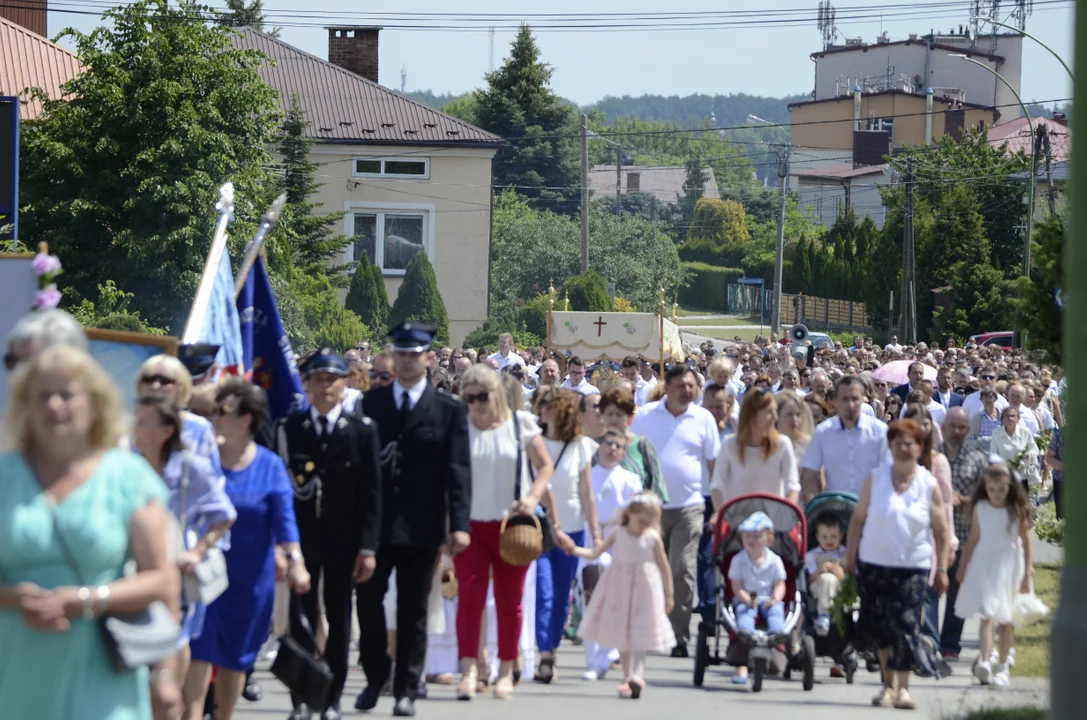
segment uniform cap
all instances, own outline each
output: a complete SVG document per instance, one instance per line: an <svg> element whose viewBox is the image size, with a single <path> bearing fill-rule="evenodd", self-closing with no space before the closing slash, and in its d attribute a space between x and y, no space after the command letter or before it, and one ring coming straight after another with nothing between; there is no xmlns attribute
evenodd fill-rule
<svg viewBox="0 0 1087 720"><path fill-rule="evenodd" d="M215 362L220 346L208 343L193 343L181 345L178 350L178 358L186 368L194 379L200 378L208 372Z"/></svg>
<svg viewBox="0 0 1087 720"><path fill-rule="evenodd" d="M392 342L393 352L420 353L425 352L431 349L436 334L433 327L420 323L408 321L404 321L390 331L390 338Z"/></svg>
<svg viewBox="0 0 1087 720"><path fill-rule="evenodd" d="M326 347L319 350L304 361L300 369L306 378L319 373L328 373L344 377L348 375L348 367L343 358L331 349Z"/></svg>

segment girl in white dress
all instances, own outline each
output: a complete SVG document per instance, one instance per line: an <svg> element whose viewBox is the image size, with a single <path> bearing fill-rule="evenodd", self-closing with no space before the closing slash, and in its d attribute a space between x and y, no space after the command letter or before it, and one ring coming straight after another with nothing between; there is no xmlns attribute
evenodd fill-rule
<svg viewBox="0 0 1087 720"><path fill-rule="evenodd" d="M964 550L957 576L961 584L954 609L955 614L965 620L979 614L979 656L972 670L981 684L1009 685L1008 654L1013 642L1013 613L1018 593L1029 593L1033 574L1032 562L1030 502L1023 487L1015 481L1007 465L997 463L983 472L983 482L978 483L970 501L973 518L970 536ZM996 668L991 667L990 659L995 624L999 632L999 654Z"/></svg>

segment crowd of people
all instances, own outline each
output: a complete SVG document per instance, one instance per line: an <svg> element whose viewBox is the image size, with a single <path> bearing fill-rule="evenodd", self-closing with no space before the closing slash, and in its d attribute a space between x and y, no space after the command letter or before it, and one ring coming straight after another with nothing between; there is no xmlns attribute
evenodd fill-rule
<svg viewBox="0 0 1087 720"><path fill-rule="evenodd" d="M829 633L831 603L846 574L856 576L860 600L857 638L885 679L874 705L912 708L909 673L944 675L961 651L963 619L981 616L982 651L971 669L981 683L1008 684L1014 660L1012 615L1017 593L1030 587L1030 504L1049 493L1062 513L1062 373L1000 346L901 346L895 337L882 349L859 335L851 347L783 344L776 338L686 349L687 360L662 367L638 356L604 363L534 348L518 351L511 336L501 336L497 351L432 347L431 329L404 322L379 352L365 341L342 355L320 348L299 359L309 409L273 420L264 389L237 377L215 381L214 346L149 359L136 376L137 406L123 409L117 389L89 354L82 329L60 310L29 315L9 336L5 361L11 375L0 494L0 705L18 718L230 720L240 698L260 700L253 669L285 633L325 662L332 678L320 699L292 687L292 719L341 717L355 624L366 686L352 705L365 713L391 693L394 716L413 716L430 683L450 684L465 702L485 691L510 700L520 682L596 681L618 672L621 698L642 696L646 653L690 657L692 614L715 624L720 574L711 536L722 508L741 495L764 492L802 505L825 491L857 496L849 525L822 523L809 561L817 634ZM729 575L744 633L762 616L778 634L784 591L765 516L757 512L740 525L745 553ZM179 622L176 645L151 664L109 665L109 622L162 606ZM545 547L527 564L505 551L507 526L516 517L535 518ZM584 643L585 667L558 668L557 647L574 636ZM898 360L909 363L903 383L891 382L879 369ZM937 608L948 593L942 624Z"/></svg>

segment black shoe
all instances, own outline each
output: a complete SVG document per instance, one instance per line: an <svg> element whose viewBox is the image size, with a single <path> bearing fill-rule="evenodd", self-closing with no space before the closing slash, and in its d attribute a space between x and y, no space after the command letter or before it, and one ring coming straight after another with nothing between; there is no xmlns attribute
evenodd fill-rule
<svg viewBox="0 0 1087 720"><path fill-rule="evenodd" d="M415 716L414 702L412 698L406 696L397 700L393 712L393 716L410 717Z"/></svg>
<svg viewBox="0 0 1087 720"><path fill-rule="evenodd" d="M341 720L341 714L338 707L329 707L323 712L321 716L321 720Z"/></svg>
<svg viewBox="0 0 1087 720"><path fill-rule="evenodd" d="M381 694L381 685L373 685L371 684L366 686L358 696L354 705L355 709L363 712L371 710L375 707Z"/></svg>
<svg viewBox="0 0 1087 720"><path fill-rule="evenodd" d="M689 657L688 651L686 645L676 645L672 650L670 656L674 658L684 659Z"/></svg>
<svg viewBox="0 0 1087 720"><path fill-rule="evenodd" d="M260 683L249 675L246 679L246 683L242 693L242 697L249 702L259 702L263 697L263 692Z"/></svg>
<svg viewBox="0 0 1087 720"><path fill-rule="evenodd" d="M309 720L310 714L306 706L303 704L293 710L288 717L288 720Z"/></svg>

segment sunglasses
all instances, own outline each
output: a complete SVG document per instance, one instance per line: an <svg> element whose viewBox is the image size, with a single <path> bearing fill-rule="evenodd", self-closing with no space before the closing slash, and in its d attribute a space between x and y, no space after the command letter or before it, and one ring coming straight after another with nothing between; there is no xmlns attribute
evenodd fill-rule
<svg viewBox="0 0 1087 720"><path fill-rule="evenodd" d="M469 405L479 402L480 403L484 403L488 402L490 394L488 390L473 394L471 393L467 393L462 396L465 403Z"/></svg>
<svg viewBox="0 0 1087 720"><path fill-rule="evenodd" d="M384 382L389 382L392 378L392 373L385 371L379 371L371 370L369 374L372 381L373 380L380 380Z"/></svg>
<svg viewBox="0 0 1087 720"><path fill-rule="evenodd" d="M983 379L990 380L994 380L997 376L990 374L986 375L981 375L980 378Z"/></svg>
<svg viewBox="0 0 1087 720"><path fill-rule="evenodd" d="M159 374L155 374L151 375L145 375L140 378L140 382L146 384L157 384L163 386L167 386L175 384L175 380L171 377Z"/></svg>

